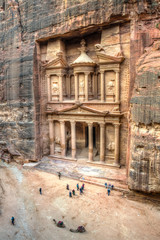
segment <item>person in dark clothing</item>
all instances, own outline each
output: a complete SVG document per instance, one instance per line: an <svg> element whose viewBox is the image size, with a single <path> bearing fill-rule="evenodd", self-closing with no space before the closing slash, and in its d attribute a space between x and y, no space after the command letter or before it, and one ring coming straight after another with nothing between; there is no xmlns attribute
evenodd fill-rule
<svg viewBox="0 0 160 240"><path fill-rule="evenodd" d="M39 188L40 195L42 195L42 188Z"/></svg>
<svg viewBox="0 0 160 240"><path fill-rule="evenodd" d="M110 194L110 188L108 188L108 197Z"/></svg>
<svg viewBox="0 0 160 240"><path fill-rule="evenodd" d="M74 196L75 194L75 190L73 188L72 193Z"/></svg>
<svg viewBox="0 0 160 240"><path fill-rule="evenodd" d="M11 220L12 225L16 224L15 223L15 219L12 215Z"/></svg>
<svg viewBox="0 0 160 240"><path fill-rule="evenodd" d="M68 191L69 189L69 185L67 183L66 188Z"/></svg>
<svg viewBox="0 0 160 240"><path fill-rule="evenodd" d="M61 172L58 172L58 175L60 181L61 176Z"/></svg>
<svg viewBox="0 0 160 240"><path fill-rule="evenodd" d="M114 187L114 186L113 184L111 187L112 191Z"/></svg>
<svg viewBox="0 0 160 240"><path fill-rule="evenodd" d="M72 192L70 190L69 195L69 197L72 197Z"/></svg>
<svg viewBox="0 0 160 240"><path fill-rule="evenodd" d="M105 183L105 188L107 188L107 183Z"/></svg>
<svg viewBox="0 0 160 240"><path fill-rule="evenodd" d="M77 182L77 192L79 189L79 184Z"/></svg>
<svg viewBox="0 0 160 240"><path fill-rule="evenodd" d="M82 186L80 189L80 194L84 193L83 192Z"/></svg>
<svg viewBox="0 0 160 240"><path fill-rule="evenodd" d="M85 184L83 183L81 188L83 189L81 190L84 190L84 186Z"/></svg>

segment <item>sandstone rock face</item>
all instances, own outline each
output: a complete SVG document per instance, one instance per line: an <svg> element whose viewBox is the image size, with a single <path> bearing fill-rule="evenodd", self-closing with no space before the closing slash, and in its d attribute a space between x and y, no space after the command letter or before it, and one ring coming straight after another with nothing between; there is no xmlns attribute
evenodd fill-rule
<svg viewBox="0 0 160 240"><path fill-rule="evenodd" d="M144 53L139 60L137 66L137 73L134 92L133 96L131 100L132 107L131 108L132 115L131 130L131 145L130 156L131 160L130 167L129 188L149 192L160 192L160 100L160 90L159 92L160 84L160 41L155 40L151 47L147 48Z"/></svg>
<svg viewBox="0 0 160 240"><path fill-rule="evenodd" d="M45 52L45 43L42 53L40 47L45 40L62 36L71 37L82 37L87 33L88 35L106 28L110 28L111 24L120 25L120 40L116 36L112 36L113 45L120 41L122 45L126 60L124 61L123 66L125 70L121 73L127 80L125 85L121 86L121 91L126 94L126 98L121 106L121 110L126 116L122 118L122 122L127 124L123 129L121 147L125 149L121 157L124 166L126 164L130 176L129 181L130 188L138 190L149 191L159 191L158 183L159 165L158 166L159 152L158 138L159 130L159 104L158 93L159 71L158 73L159 50L154 50L154 56L149 52L144 53L146 47L153 45L154 39L159 37L159 19L160 7L159 0L146 0L142 1L136 0L112 0L108 1L104 0L46 0L42 1L38 0L0 0L0 150L12 148L20 153L23 158L34 160L39 160L44 154L48 154L48 125L41 127L45 119L45 112L46 98L42 98L46 93L41 80L41 75L43 75L43 69L40 62L43 51ZM129 109L129 100L133 94L131 115L128 127L126 118ZM140 57L136 76L136 64ZM127 150L127 162L125 159L125 154ZM129 132L127 145L127 135ZM146 62L148 58L149 63ZM136 78L136 84L134 84Z"/></svg>

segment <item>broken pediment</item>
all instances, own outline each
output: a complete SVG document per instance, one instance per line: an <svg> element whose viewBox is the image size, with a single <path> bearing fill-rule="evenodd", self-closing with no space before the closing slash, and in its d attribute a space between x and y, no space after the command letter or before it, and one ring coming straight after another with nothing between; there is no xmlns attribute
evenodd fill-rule
<svg viewBox="0 0 160 240"><path fill-rule="evenodd" d="M121 63L124 59L123 55L119 53L119 54L116 55L118 56L113 56L105 54L106 53L97 52L97 56L99 61L99 64L112 63Z"/></svg>
<svg viewBox="0 0 160 240"><path fill-rule="evenodd" d="M68 66L67 62L66 61L63 56L63 54L64 53L61 52L57 53L57 58L51 61L44 65L45 68L48 69L52 69L56 68L54 69L61 68L67 68Z"/></svg>

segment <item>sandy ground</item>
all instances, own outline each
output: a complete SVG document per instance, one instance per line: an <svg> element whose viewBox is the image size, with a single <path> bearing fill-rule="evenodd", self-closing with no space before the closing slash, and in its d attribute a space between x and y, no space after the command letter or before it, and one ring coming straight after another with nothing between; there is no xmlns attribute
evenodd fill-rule
<svg viewBox="0 0 160 240"><path fill-rule="evenodd" d="M68 198L68 192L66 189L67 182L72 190L75 187L78 181L62 177L61 181L55 175L35 170L28 170L16 165L8 165L2 166L0 163L0 240L62 240L69 239L82 240L80 239L89 240L160 240L160 206L147 203L130 200L124 197L121 192L112 191L111 196L107 197L105 188L94 186L89 184L85 184L85 190L82 196L76 190L76 196L72 198ZM75 228L80 225L84 225L88 232L82 234L78 233L70 233L69 228ZM53 218L64 221L66 228L62 229L56 227L53 222ZM10 220L11 216L15 216L15 226L11 225ZM39 195L39 187L42 187L43 194Z"/></svg>

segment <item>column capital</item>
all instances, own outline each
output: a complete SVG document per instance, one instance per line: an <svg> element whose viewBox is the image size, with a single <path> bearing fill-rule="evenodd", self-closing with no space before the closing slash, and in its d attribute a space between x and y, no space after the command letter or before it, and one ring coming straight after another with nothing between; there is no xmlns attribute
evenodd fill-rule
<svg viewBox="0 0 160 240"><path fill-rule="evenodd" d="M101 128L105 127L105 123L99 123L99 124Z"/></svg>
<svg viewBox="0 0 160 240"><path fill-rule="evenodd" d="M115 69L114 72L116 73L120 73L120 69Z"/></svg>
<svg viewBox="0 0 160 240"><path fill-rule="evenodd" d="M48 115L48 119L46 120L50 121L53 121L52 116L50 115Z"/></svg>
<svg viewBox="0 0 160 240"><path fill-rule="evenodd" d="M49 74L44 75L48 78L50 78L51 75Z"/></svg>
<svg viewBox="0 0 160 240"><path fill-rule="evenodd" d="M90 73L91 72L84 72L84 73L87 77Z"/></svg>
<svg viewBox="0 0 160 240"><path fill-rule="evenodd" d="M48 121L49 122L53 122L54 120L49 118Z"/></svg>
<svg viewBox="0 0 160 240"><path fill-rule="evenodd" d="M62 73L57 73L56 75L59 77L62 77L66 74Z"/></svg>
<svg viewBox="0 0 160 240"><path fill-rule="evenodd" d="M105 71L104 70L100 70L99 72L100 74L104 74Z"/></svg>
<svg viewBox="0 0 160 240"><path fill-rule="evenodd" d="M70 120L71 125L72 124L76 124L76 121L74 120Z"/></svg>
<svg viewBox="0 0 160 240"><path fill-rule="evenodd" d="M120 127L121 123L114 123L112 124L116 127Z"/></svg>
<svg viewBox="0 0 160 240"><path fill-rule="evenodd" d="M93 122L88 122L88 124L87 122L88 126L93 126Z"/></svg>
<svg viewBox="0 0 160 240"><path fill-rule="evenodd" d="M60 124L66 123L65 122L65 120L59 120Z"/></svg>

